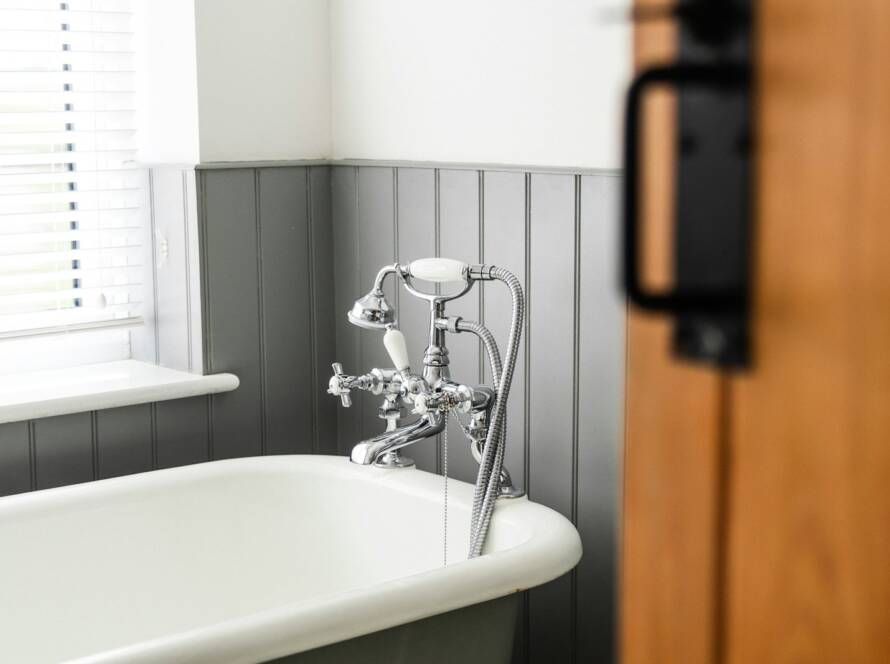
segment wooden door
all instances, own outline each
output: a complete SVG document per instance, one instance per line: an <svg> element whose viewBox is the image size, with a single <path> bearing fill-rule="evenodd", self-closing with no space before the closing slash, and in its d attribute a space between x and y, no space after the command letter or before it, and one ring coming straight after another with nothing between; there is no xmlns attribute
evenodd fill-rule
<svg viewBox="0 0 890 664"><path fill-rule="evenodd" d="M879 0L760 0L756 44L758 78L753 338L755 366L747 372L724 376L672 360L667 347L665 322L632 311L628 321L628 380L622 552L620 640L623 663L890 662L890 74L890 2ZM637 64L671 55L671 39L666 27L654 26L636 30ZM666 221L649 213L650 241L659 246ZM651 199L665 188L663 177L647 180ZM670 109L656 109L664 123Z"/></svg>

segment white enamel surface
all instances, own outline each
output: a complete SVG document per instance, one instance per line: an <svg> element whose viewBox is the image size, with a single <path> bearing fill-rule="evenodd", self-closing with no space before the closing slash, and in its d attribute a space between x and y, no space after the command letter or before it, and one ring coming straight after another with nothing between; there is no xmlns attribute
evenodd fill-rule
<svg viewBox="0 0 890 664"><path fill-rule="evenodd" d="M466 263L457 260L445 258L426 258L412 261L407 268L410 275L416 278L432 282L443 283L460 281L464 280L464 271L467 267Z"/></svg>
<svg viewBox="0 0 890 664"><path fill-rule="evenodd" d="M498 503L485 556L464 561L472 486L455 480L449 483L449 565L442 566L442 477L416 470L386 470L356 465L341 457L278 456L213 462L0 499L0 661L28 662L256 662L324 645L490 599L541 584L573 568L580 556L580 540L573 526L561 515L523 499Z"/></svg>
<svg viewBox="0 0 890 664"><path fill-rule="evenodd" d="M5 375L0 376L0 423L174 399L233 390L239 386L238 378L231 374L200 375L174 370L135 360L125 360L53 370Z"/></svg>

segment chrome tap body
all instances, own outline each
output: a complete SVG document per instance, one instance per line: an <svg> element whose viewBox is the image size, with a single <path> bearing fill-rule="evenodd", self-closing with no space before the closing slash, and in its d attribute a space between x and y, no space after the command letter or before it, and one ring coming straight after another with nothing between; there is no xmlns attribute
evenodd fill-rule
<svg viewBox="0 0 890 664"><path fill-rule="evenodd" d="M397 264L385 266L377 273L372 290L356 302L348 314L349 322L364 328L387 331L384 340L396 369L374 369L361 376L346 376L340 364L333 364L334 374L330 380L328 392L341 397L344 407L351 405L350 390L357 389L385 396L378 416L387 420L386 431L355 444L349 457L356 463L390 468L411 466L413 462L402 455L401 450L420 441L435 437L445 429L450 411L469 415L469 425L462 428L470 442L474 458L489 472L492 460L482 460L498 392L488 386L466 384L451 379L446 333L473 332L481 337L492 362L494 383L498 386L501 372L501 360L492 336L482 325L446 315L446 303L467 293L476 281L493 280L494 267L479 265L467 265L445 259L425 259L405 266ZM411 371L403 337L396 327L395 310L387 303L383 288L385 279L392 273L406 290L429 303L429 335L419 375ZM461 288L449 294L423 292L415 285L412 277L435 282L460 284ZM513 497L524 494L512 486L507 472L500 473L500 495ZM408 408L419 418L399 427L398 422ZM496 444L503 447L503 433L499 425Z"/></svg>

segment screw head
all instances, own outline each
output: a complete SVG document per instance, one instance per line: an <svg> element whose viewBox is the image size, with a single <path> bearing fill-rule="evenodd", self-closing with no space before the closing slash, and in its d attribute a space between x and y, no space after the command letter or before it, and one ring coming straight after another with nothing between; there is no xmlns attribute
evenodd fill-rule
<svg viewBox="0 0 890 664"><path fill-rule="evenodd" d="M717 356L722 353L726 345L726 335L719 329L712 326L708 326L703 329L700 336L701 349L709 356Z"/></svg>

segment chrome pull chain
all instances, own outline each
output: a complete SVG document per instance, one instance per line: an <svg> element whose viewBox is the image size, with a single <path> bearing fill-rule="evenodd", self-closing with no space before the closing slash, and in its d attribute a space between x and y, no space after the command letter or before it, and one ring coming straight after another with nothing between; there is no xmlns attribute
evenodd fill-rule
<svg viewBox="0 0 890 664"><path fill-rule="evenodd" d="M442 433L442 465L444 480L443 519L443 566L447 566L448 554L448 425L451 412L446 410L445 415L445 426Z"/></svg>

